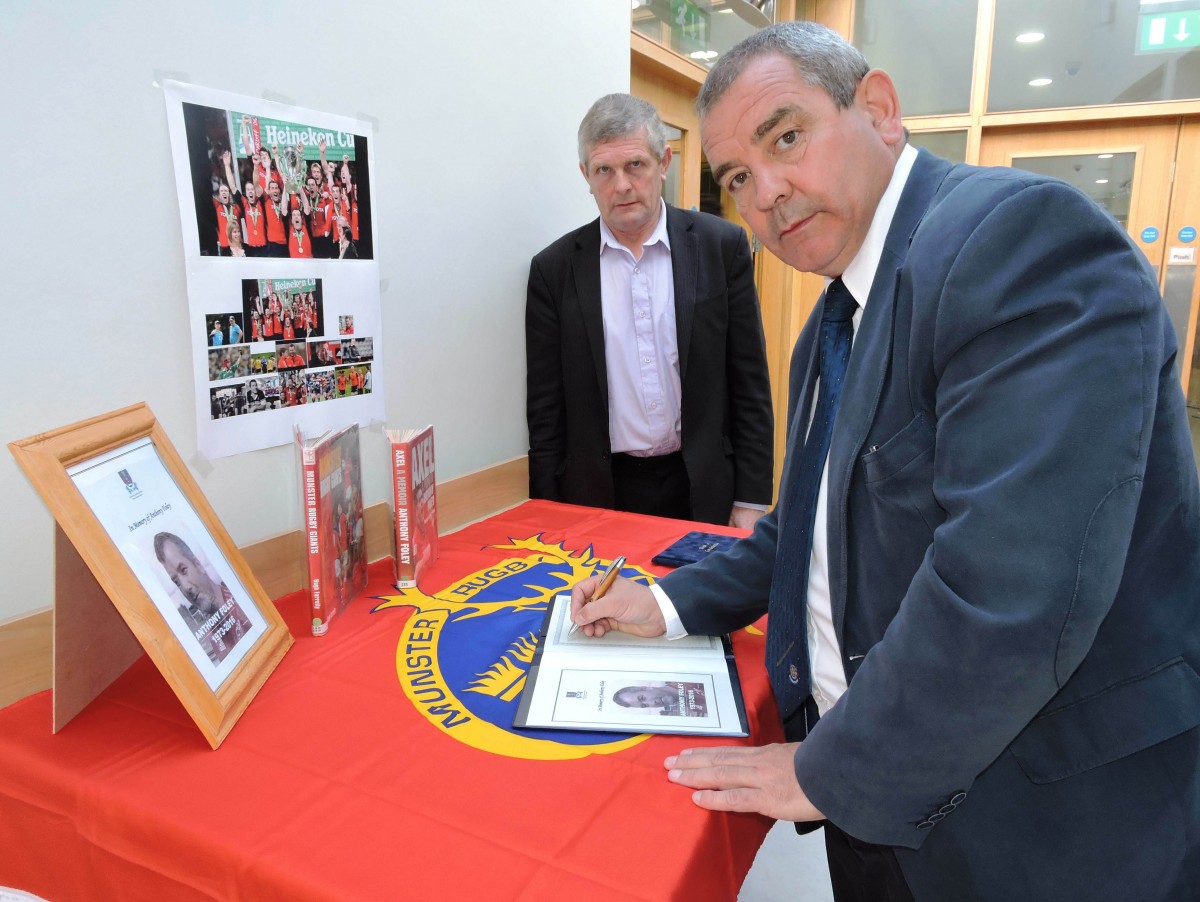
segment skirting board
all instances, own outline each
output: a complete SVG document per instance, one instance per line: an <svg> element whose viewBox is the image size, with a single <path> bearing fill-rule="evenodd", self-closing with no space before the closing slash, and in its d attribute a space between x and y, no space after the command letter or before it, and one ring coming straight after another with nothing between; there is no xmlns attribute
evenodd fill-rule
<svg viewBox="0 0 1200 902"><path fill-rule="evenodd" d="M528 500L528 458L522 456L437 484L438 533L445 534ZM0 624L0 707L51 686L52 655L53 609L48 607ZM307 577L303 530L297 530L243 547L241 552L269 596L273 598L303 588ZM373 561L394 554L390 507L386 501L365 510L368 559Z"/></svg>

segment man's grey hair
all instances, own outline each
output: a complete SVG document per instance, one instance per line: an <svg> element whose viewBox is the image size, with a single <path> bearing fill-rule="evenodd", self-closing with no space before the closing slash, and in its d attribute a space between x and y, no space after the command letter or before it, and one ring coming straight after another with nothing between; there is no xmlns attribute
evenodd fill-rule
<svg viewBox="0 0 1200 902"><path fill-rule="evenodd" d="M751 63L762 56L777 54L791 60L804 83L824 90L841 110L853 106L858 85L870 68L863 54L833 30L813 22L796 21L775 24L758 32L742 41L721 57L708 74L696 101L696 110L701 119L717 103Z"/></svg>
<svg viewBox="0 0 1200 902"><path fill-rule="evenodd" d="M196 555L182 538L172 533L166 532L156 534L153 541L157 559L160 563L164 563L165 547L168 543L174 545L181 554L199 568L203 569Z"/></svg>
<svg viewBox="0 0 1200 902"><path fill-rule="evenodd" d="M613 93L602 97L594 103L583 118L578 131L578 145L579 161L586 169L588 156L597 145L606 141L619 139L645 131L651 153L661 161L667 146L666 129L653 105L646 101L628 94Z"/></svg>

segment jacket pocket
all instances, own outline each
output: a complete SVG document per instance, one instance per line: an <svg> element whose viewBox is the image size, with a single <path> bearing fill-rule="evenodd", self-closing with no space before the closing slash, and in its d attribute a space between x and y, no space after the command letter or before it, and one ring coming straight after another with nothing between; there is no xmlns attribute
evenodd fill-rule
<svg viewBox="0 0 1200 902"><path fill-rule="evenodd" d="M910 515L916 514L931 534L943 521L946 515L937 503L932 490L933 482L934 448L936 436L935 423L931 415L921 412L901 430L882 444L874 446L859 458L861 464L867 490L877 502L892 511L899 509Z"/></svg>
<svg viewBox="0 0 1200 902"><path fill-rule="evenodd" d="M1090 697L1042 715L1029 724L1011 745L1010 750L1027 777L1035 784L1054 782L1118 760L1178 735L1200 725L1200 677L1184 659L1174 659L1144 676L1118 684Z"/></svg>

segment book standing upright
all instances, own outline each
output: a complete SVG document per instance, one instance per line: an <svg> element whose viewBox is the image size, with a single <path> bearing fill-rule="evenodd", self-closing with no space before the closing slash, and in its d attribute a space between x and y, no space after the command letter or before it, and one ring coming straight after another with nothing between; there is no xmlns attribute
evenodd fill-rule
<svg viewBox="0 0 1200 902"><path fill-rule="evenodd" d="M308 590L310 598L313 636L326 634L332 620L367 584L366 547L363 531L363 507L361 487L361 460L357 423L339 430L331 431L311 439L305 439L296 427L295 434L300 455L306 548L309 572Z"/></svg>
<svg viewBox="0 0 1200 902"><path fill-rule="evenodd" d="M438 543L433 428L429 425L417 430L386 430L390 445L394 493L394 518L396 549L396 585L399 589L416 587L419 576L436 559Z"/></svg>

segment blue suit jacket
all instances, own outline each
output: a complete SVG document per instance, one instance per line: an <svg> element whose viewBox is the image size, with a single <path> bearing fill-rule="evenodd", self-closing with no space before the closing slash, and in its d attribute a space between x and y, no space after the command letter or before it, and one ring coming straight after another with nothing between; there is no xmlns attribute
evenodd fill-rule
<svg viewBox="0 0 1200 902"><path fill-rule="evenodd" d="M917 899L1189 899L1200 883L1200 493L1175 361L1176 342L1152 272L1120 227L1073 187L1015 170L955 166L921 151L902 196L856 337L829 456L828 523L831 602L850 690L811 731L795 756L796 777L817 808L852 836L893 847ZM662 582L690 632L720 632L745 624L765 610L778 524L790 512L777 508L727 554L669 575ZM797 342L792 365L787 478L810 411L818 308ZM806 738L800 717L785 725L791 740Z"/></svg>

